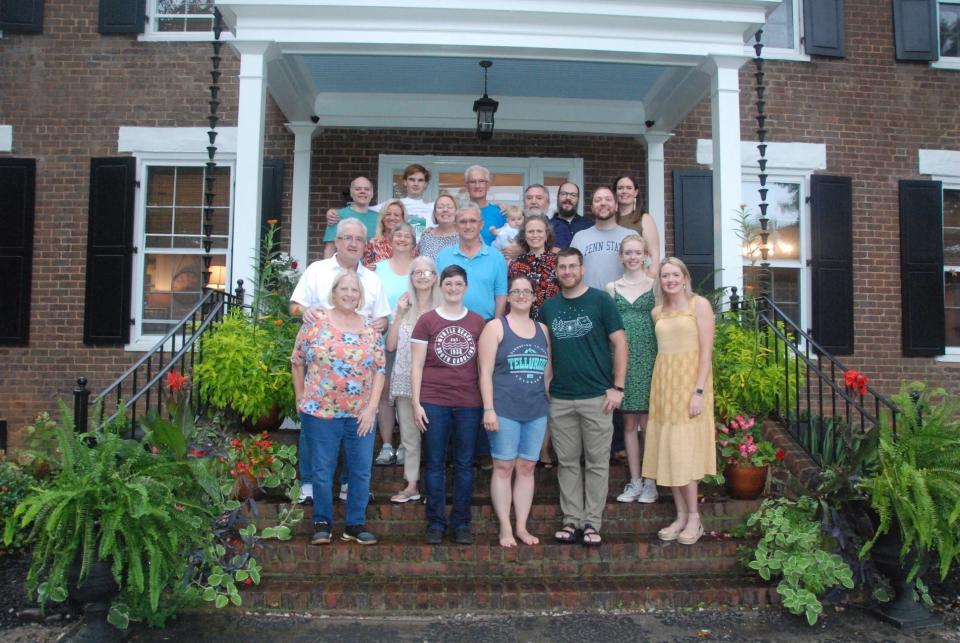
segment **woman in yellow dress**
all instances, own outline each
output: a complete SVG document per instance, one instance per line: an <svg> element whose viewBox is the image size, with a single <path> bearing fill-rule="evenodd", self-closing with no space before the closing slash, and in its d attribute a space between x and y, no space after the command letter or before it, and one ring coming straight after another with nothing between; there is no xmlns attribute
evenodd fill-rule
<svg viewBox="0 0 960 643"><path fill-rule="evenodd" d="M677 515L673 523L657 532L660 539L692 546L704 533L698 510L697 493L698 483L704 476L716 474L716 462L711 364L714 335L714 313L709 301L692 293L690 272L682 261L671 256L661 263L655 287L656 305L652 310L658 346L658 351L652 377L647 432L642 472L643 477L655 479L658 485L671 487Z"/></svg>

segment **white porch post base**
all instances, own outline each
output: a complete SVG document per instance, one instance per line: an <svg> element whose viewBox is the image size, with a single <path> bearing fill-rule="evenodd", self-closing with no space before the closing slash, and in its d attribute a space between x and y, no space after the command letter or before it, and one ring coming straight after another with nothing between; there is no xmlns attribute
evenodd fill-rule
<svg viewBox="0 0 960 643"><path fill-rule="evenodd" d="M310 122L291 122L286 124L286 128L295 135L293 159L290 236L290 254L304 270L308 264L310 187L312 148L312 138L318 127Z"/></svg>
<svg viewBox="0 0 960 643"><path fill-rule="evenodd" d="M672 133L654 132L646 132L643 136L647 151L647 162L646 169L648 206L649 211L657 226L660 236L660 257L666 257L665 240L665 166L664 144L674 135Z"/></svg>

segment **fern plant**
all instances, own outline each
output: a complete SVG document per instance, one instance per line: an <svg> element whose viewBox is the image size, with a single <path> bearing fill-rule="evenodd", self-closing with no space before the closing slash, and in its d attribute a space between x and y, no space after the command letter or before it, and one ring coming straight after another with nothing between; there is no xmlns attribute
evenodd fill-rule
<svg viewBox="0 0 960 643"><path fill-rule="evenodd" d="M860 553L865 556L880 536L896 526L903 540L900 556L904 561L914 547L922 554L934 551L938 557L941 578L945 578L953 563L960 558L960 431L960 397L950 397L943 388L929 389L924 383L915 382L903 386L892 399L899 409L895 433L890 416L881 420L876 472L861 483L879 518L879 523L872 539L865 544ZM921 567L924 556L913 556L908 580L913 580Z"/></svg>

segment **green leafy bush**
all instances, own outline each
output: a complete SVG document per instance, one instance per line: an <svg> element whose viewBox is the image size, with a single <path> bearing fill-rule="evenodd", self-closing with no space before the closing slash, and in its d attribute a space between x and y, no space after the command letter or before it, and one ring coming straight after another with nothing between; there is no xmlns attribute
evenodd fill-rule
<svg viewBox="0 0 960 643"><path fill-rule="evenodd" d="M851 569L839 556L825 551L821 523L816 518L818 502L810 497L802 497L795 502L785 499L767 499L747 521L747 528L759 531L760 539L753 551L747 567L754 570L765 580L782 578L776 587L785 607L794 614L804 615L810 625L815 624L822 611L821 597L829 588L841 586L851 590L854 586Z"/></svg>
<svg viewBox="0 0 960 643"><path fill-rule="evenodd" d="M29 492L32 487L39 483L20 466L0 456L0 530L5 530L7 522L11 521L16 507ZM24 549L29 543L28 533L17 531L10 543L4 544L3 549L9 552L15 552Z"/></svg>

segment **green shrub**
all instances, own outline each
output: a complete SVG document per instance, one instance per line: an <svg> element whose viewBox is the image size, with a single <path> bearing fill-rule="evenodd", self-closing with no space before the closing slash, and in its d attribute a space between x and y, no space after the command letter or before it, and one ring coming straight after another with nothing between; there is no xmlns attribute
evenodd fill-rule
<svg viewBox="0 0 960 643"><path fill-rule="evenodd" d="M18 465L5 459L0 459L0 530L5 530L7 522L12 519L16 507L26 496L32 487L37 486L38 482L34 478ZM4 545L2 549L9 552L16 552L25 548L29 543L28 534L18 531L10 543Z"/></svg>

